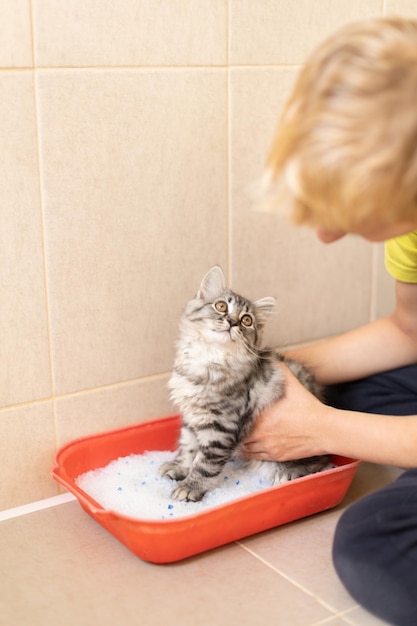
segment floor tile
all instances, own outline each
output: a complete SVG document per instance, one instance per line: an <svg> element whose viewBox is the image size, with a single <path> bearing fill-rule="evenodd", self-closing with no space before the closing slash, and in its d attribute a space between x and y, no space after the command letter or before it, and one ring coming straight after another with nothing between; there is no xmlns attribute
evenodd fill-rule
<svg viewBox="0 0 417 626"><path fill-rule="evenodd" d="M350 491L342 504L333 510L316 515L244 540L240 543L268 563L278 571L301 586L320 599L335 612L342 612L354 607L356 603L347 592L338 577L333 567L331 554L333 537L336 524L342 511L349 503L389 482L398 474L399 470L364 464L358 471Z"/></svg>
<svg viewBox="0 0 417 626"><path fill-rule="evenodd" d="M105 626L112 626L116 623L139 623L143 626L159 626L164 623L181 624L185 626L224 626L234 624L257 626L261 623L277 623L294 626L306 626L331 615L324 607L235 544L175 564L160 566L147 563L137 558L85 514L75 502L0 523L1 574L0 599L1 613L5 624L30 624L36 626L55 624L61 626L90 626L92 622Z"/></svg>
<svg viewBox="0 0 417 626"><path fill-rule="evenodd" d="M311 624L311 626L348 626L348 622L344 620L344 616L337 616L332 618L331 618Z"/></svg>
<svg viewBox="0 0 417 626"><path fill-rule="evenodd" d="M385 466L368 463L362 463L359 467L352 483L343 501L340 506L340 509L346 508L350 504L370 493L394 481L404 470L396 467Z"/></svg>
<svg viewBox="0 0 417 626"><path fill-rule="evenodd" d="M332 566L331 553L331 546L335 525L339 515L331 512L317 515L267 532L261 535L246 539L241 542L243 546L247 547L253 554L257 555L281 573L326 603L329 608L338 612L348 609L355 604L340 582Z"/></svg>

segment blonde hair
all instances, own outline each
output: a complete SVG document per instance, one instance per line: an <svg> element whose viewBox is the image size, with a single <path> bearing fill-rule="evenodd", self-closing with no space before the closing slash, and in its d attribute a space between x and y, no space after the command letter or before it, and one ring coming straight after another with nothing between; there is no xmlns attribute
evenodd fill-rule
<svg viewBox="0 0 417 626"><path fill-rule="evenodd" d="M274 203L289 202L294 221L335 230L349 230L377 219L386 224L417 218L417 21L394 18L381 18L348 25L325 41L312 55L302 70L280 120L267 162L266 177L268 192Z"/></svg>

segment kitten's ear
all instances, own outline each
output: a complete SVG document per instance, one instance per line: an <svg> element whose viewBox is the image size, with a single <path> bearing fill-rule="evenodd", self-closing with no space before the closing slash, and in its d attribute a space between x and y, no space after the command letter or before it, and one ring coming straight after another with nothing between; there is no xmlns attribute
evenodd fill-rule
<svg viewBox="0 0 417 626"><path fill-rule="evenodd" d="M219 266L213 266L203 278L198 292L197 293L197 297L203 299L214 299L216 298L226 291L226 283L223 271Z"/></svg>
<svg viewBox="0 0 417 626"><path fill-rule="evenodd" d="M260 314L262 321L266 320L272 312L273 309L276 303L275 297L266 297L253 302L256 309Z"/></svg>

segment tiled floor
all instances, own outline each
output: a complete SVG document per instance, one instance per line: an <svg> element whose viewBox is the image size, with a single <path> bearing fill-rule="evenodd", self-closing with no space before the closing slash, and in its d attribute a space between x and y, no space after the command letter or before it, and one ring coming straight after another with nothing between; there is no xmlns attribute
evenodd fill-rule
<svg viewBox="0 0 417 626"><path fill-rule="evenodd" d="M375 626L384 624L357 606L341 585L333 569L330 555L333 530L343 508L361 496L389 482L398 475L399 470L364 464L360 468L342 505L336 509L280 527L175 564L155 565L140 560L84 513L76 500L0 522L0 626L91 626L115 626L132 623L142 626L178 625L185 626L216 626L273 624L280 626Z"/></svg>

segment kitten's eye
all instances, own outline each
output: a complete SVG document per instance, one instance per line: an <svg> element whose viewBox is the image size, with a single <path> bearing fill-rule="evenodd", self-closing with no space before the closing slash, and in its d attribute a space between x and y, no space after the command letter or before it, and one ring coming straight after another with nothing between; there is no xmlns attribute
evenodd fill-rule
<svg viewBox="0 0 417 626"><path fill-rule="evenodd" d="M217 301L214 306L217 311L221 313L223 313L227 312L228 308L227 304L225 301L219 300L221 301Z"/></svg>
<svg viewBox="0 0 417 626"><path fill-rule="evenodd" d="M251 326L253 322L252 317L248 314L246 314L242 316L241 320L241 324L246 327L250 327Z"/></svg>

